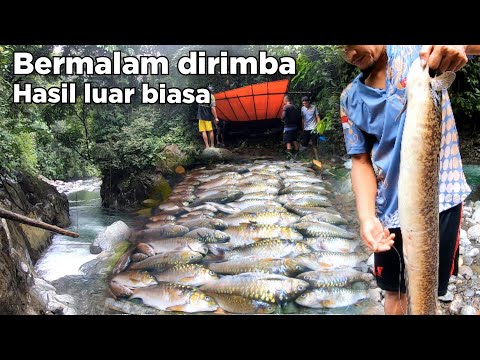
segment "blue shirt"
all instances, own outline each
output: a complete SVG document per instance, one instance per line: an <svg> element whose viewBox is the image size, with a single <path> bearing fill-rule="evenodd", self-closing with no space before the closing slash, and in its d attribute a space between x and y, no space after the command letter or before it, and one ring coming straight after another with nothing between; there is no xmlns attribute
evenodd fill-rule
<svg viewBox="0 0 480 360"><path fill-rule="evenodd" d="M367 153L371 154L377 181L376 211L378 217L384 226L390 228L396 228L400 227L398 215L398 185L400 158L401 139L406 116L406 112L399 116L406 101L406 78L411 63L418 57L421 46L400 46L388 45L387 50L388 61L387 66L386 89L375 89L363 84L363 74L358 75L344 90L340 99L340 111L346 147L348 155ZM439 185L439 206L441 212L463 202L471 191L464 176L458 141L458 134L448 94L445 89L442 93L442 132L440 158Z"/></svg>

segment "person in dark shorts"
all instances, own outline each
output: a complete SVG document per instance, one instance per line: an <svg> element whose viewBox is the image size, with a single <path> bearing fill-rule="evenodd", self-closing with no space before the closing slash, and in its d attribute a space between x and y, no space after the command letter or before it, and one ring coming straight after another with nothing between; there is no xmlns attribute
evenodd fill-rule
<svg viewBox="0 0 480 360"><path fill-rule="evenodd" d="M297 109L291 102L290 95L284 95L284 106L282 115L281 119L284 124L284 140L286 147L287 154L290 159L296 159L299 149L299 144L297 140L297 136L299 119L299 114Z"/></svg>
<svg viewBox="0 0 480 360"><path fill-rule="evenodd" d="M215 121L216 132L217 146L221 147L225 147L224 139L225 131L225 127L226 125L224 120L220 119L216 118L218 119Z"/></svg>
<svg viewBox="0 0 480 360"><path fill-rule="evenodd" d="M420 57L423 64L434 70L444 71L457 71L467 63L467 54L480 55L480 46L475 45L347 45L343 49L344 60L360 69L361 73L345 88L340 97L340 113L347 153L352 157L351 177L360 225L360 235L365 245L374 252L374 272L379 287L385 290L384 314L404 314L407 308L407 300L404 276L404 268L398 208L398 185L400 162L401 138L406 112L401 110L405 106L407 75L412 62ZM459 234L463 200L472 192L465 179L459 148L458 135L449 98L445 89L442 98L442 126L439 174L431 174L432 181L439 181L439 209L440 231L438 296L446 295L450 274L457 274L458 260Z"/></svg>
<svg viewBox="0 0 480 360"><path fill-rule="evenodd" d="M315 105L311 104L310 100L308 96L304 96L302 99L302 106L301 110L302 120L302 130L303 128L302 137L302 146L308 147L311 141L314 151L315 157L318 161L317 142L318 144L318 134L312 132L315 128L320 120L320 115L319 117L318 111Z"/></svg>

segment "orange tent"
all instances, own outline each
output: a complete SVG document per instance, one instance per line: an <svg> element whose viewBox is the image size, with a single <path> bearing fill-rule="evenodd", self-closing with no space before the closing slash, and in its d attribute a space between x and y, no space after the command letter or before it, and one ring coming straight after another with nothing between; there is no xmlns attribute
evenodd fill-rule
<svg viewBox="0 0 480 360"><path fill-rule="evenodd" d="M248 121L281 118L283 107L283 99L287 91L289 80L286 80L282 80L251 85L227 91L214 94L216 102L217 115L221 119L229 121Z"/></svg>

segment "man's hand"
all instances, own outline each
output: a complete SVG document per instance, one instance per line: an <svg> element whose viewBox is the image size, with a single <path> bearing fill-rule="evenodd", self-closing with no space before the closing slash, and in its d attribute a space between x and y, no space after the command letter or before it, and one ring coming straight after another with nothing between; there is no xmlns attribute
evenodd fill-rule
<svg viewBox="0 0 480 360"><path fill-rule="evenodd" d="M219 119L217 117L215 120L216 125L217 124L219 123Z"/></svg>
<svg viewBox="0 0 480 360"><path fill-rule="evenodd" d="M466 45L424 45L420 52L420 57L422 66L428 63L429 67L434 70L438 70L442 73L446 71L453 71L455 72L459 70L467 63L468 59L466 55Z"/></svg>
<svg viewBox="0 0 480 360"><path fill-rule="evenodd" d="M381 252L390 250L394 243L395 234L390 234L388 228L384 228L377 217L372 216L361 221L360 232L361 237L365 245L370 249L375 252Z"/></svg>

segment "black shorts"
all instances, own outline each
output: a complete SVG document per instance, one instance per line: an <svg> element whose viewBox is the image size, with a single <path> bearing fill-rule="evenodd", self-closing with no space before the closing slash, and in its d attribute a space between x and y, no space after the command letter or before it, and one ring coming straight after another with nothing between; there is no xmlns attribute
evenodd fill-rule
<svg viewBox="0 0 480 360"><path fill-rule="evenodd" d="M296 129L294 130L289 130L285 132L284 133L284 142L287 143L291 143L295 141L297 141L297 131Z"/></svg>
<svg viewBox="0 0 480 360"><path fill-rule="evenodd" d="M458 255L459 237L462 209L462 203L454 207L440 213L439 223L440 241L439 266L439 282L438 295L442 296L446 294L450 276L458 274ZM394 245L399 254L392 248L388 251L374 254L374 273L378 285L382 290L406 293L406 287L404 274L403 245L400 228L390 229L390 232L395 233ZM401 259L401 274L400 269L399 255Z"/></svg>
<svg viewBox="0 0 480 360"><path fill-rule="evenodd" d="M301 144L304 146L308 146L308 145L311 139L312 141L312 145L315 146L317 145L318 134L312 133L312 130L304 130L302 134L302 140Z"/></svg>

